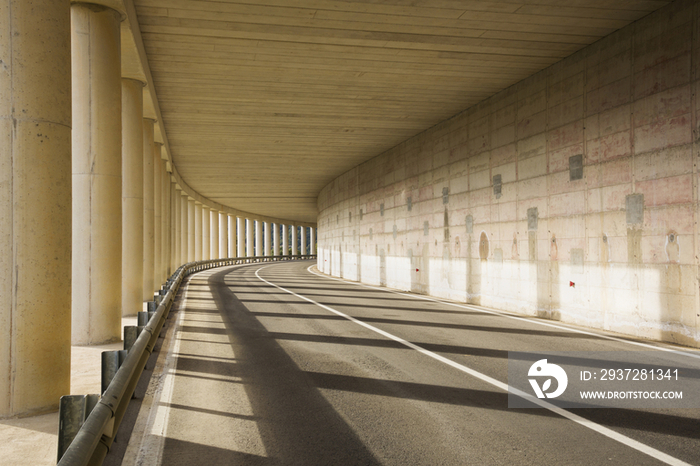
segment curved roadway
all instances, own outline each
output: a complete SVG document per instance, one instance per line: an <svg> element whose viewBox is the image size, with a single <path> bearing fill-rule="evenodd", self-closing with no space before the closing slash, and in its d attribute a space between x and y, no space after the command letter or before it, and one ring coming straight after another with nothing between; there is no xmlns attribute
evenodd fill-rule
<svg viewBox="0 0 700 466"><path fill-rule="evenodd" d="M313 273L312 261L246 265L216 269L193 275L183 290L172 341L141 450L142 464L187 465L197 464L256 465L625 465L700 464L700 410L572 410L589 421L577 422L545 409L509 409L507 395L497 384L507 384L507 351L632 351L638 349L628 342L571 331L565 326L545 326L536 319L515 319L487 312L475 306L455 304L334 279Z"/></svg>

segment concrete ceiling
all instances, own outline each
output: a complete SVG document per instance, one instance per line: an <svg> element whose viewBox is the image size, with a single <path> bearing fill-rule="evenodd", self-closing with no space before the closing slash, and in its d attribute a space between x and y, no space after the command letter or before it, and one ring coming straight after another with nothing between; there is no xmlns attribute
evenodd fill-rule
<svg viewBox="0 0 700 466"><path fill-rule="evenodd" d="M324 186L340 174L636 20L670 2L662 0L260 0L133 0L143 41L173 162L183 180L202 196L229 207L266 216L315 223L317 195Z"/></svg>

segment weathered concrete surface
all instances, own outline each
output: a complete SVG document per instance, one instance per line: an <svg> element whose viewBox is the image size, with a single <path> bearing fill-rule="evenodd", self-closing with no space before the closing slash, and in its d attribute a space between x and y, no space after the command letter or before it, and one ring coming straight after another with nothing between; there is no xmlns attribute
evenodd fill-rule
<svg viewBox="0 0 700 466"><path fill-rule="evenodd" d="M159 289L163 280L162 275L161 261L163 256L162 251L162 191L160 183L161 179L160 167L161 163L161 152L162 144L155 142L154 149L151 155L152 159L153 208L153 217L154 221L153 226L153 260L153 286L150 291L152 294L155 289Z"/></svg>
<svg viewBox="0 0 700 466"><path fill-rule="evenodd" d="M228 229L228 223L227 214L219 211L219 250L220 258L225 258L229 257L228 252L228 238L229 234ZM252 233L249 233L248 237L252 239Z"/></svg>
<svg viewBox="0 0 700 466"><path fill-rule="evenodd" d="M237 233L237 217L229 214L226 215L228 223L228 257L236 257Z"/></svg>
<svg viewBox="0 0 700 466"><path fill-rule="evenodd" d="M210 249L211 251L210 241L211 239L210 234L211 216L211 212L209 208L203 205L202 212L202 260L208 260L211 258Z"/></svg>
<svg viewBox="0 0 700 466"><path fill-rule="evenodd" d="M219 253L219 214L216 210L212 210L210 216L210 232L211 236L210 241L210 254L211 258L220 258Z"/></svg>
<svg viewBox="0 0 700 466"><path fill-rule="evenodd" d="M180 209L180 227L177 241L180 245L180 264L184 263L189 261L188 251L189 245L189 240L188 236L189 232L188 219L188 199L186 194L179 190L180 195L179 199Z"/></svg>
<svg viewBox="0 0 700 466"><path fill-rule="evenodd" d="M122 250L121 141L120 13L109 8L92 4L74 3L71 7L72 126L72 318L71 329L73 344L98 344L119 339L121 310L121 254Z"/></svg>
<svg viewBox="0 0 700 466"><path fill-rule="evenodd" d="M195 238L194 260L198 261L202 261L202 251L203 247L202 234L202 203L195 202L194 218Z"/></svg>
<svg viewBox="0 0 700 466"><path fill-rule="evenodd" d="M245 241L246 237L245 226L245 219L238 216L236 220L237 226L237 257L245 257Z"/></svg>
<svg viewBox="0 0 700 466"><path fill-rule="evenodd" d="M70 8L67 3L38 1L30 5L23 2L3 3L0 7L0 109L0 267L0 418L36 411L45 411L57 406L59 392L68 389L70 380L71 218L71 165Z"/></svg>
<svg viewBox="0 0 700 466"><path fill-rule="evenodd" d="M479 104L335 179L319 195L319 268L333 275L646 337L699 346L698 257L697 88L696 73L700 48L693 27L698 18L697 2L676 2Z"/></svg>
<svg viewBox="0 0 700 466"><path fill-rule="evenodd" d="M190 262L195 260L196 237L195 216L195 203L194 199L188 198L187 203L187 261Z"/></svg>
<svg viewBox="0 0 700 466"><path fill-rule="evenodd" d="M158 170L160 174L161 196L161 209L162 213L161 220L161 242L160 263L161 277L160 281L155 284L159 287L172 273L170 265L171 256L171 223L173 218L171 207L171 192L169 175L166 169L166 163L161 157L158 164Z"/></svg>
<svg viewBox="0 0 700 466"><path fill-rule="evenodd" d="M143 302L151 300L154 288L154 273L155 251L154 252L155 238L154 187L154 177L153 154L155 150L154 133L154 120L147 118L143 120L143 176Z"/></svg>
<svg viewBox="0 0 700 466"><path fill-rule="evenodd" d="M122 256L122 315L134 315L142 308L143 296L143 256L144 250L143 233L144 219L143 192L143 82L131 79L122 79L122 251L127 251Z"/></svg>

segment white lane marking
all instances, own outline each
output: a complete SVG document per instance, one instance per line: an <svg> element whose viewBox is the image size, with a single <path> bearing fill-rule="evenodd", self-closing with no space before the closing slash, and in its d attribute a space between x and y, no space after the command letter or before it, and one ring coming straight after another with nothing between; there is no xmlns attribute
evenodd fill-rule
<svg viewBox="0 0 700 466"><path fill-rule="evenodd" d="M307 271L312 274L320 277L366 288L377 290L421 300L429 301L455 307L503 317L528 323L564 330L574 333L587 335L609 340L652 349L659 350L693 358L700 359L700 354L696 354L660 345L655 345L623 339L598 333L573 328L562 325L555 324L539 320L535 320L501 311L491 310L467 304L459 304L430 297L406 293L386 288L363 284L361 283L328 276L311 270L312 266L307 267Z"/></svg>
<svg viewBox="0 0 700 466"><path fill-rule="evenodd" d="M255 275L262 281L274 287L315 305L405 346L454 368L502 390L508 393L508 385L482 373L444 357L401 338L380 329L327 306L270 282L259 275L260 271L271 266L267 265L256 270ZM678 466L690 466L690 464L669 455L617 432L586 419L519 390L511 389L512 393L594 431L652 457L669 465Z"/></svg>
<svg viewBox="0 0 700 466"><path fill-rule="evenodd" d="M184 318L189 290L189 281L187 282L182 301L182 306L177 314L170 343L162 372L163 376L159 382L153 395L150 413L138 453L134 462L136 466L149 465L161 465L162 461L170 411L170 406L173 395L175 372L175 368L180 350L181 341L177 334Z"/></svg>

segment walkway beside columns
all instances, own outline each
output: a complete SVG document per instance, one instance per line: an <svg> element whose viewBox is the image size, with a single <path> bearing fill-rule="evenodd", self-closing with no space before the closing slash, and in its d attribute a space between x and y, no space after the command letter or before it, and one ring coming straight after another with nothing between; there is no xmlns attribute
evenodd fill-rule
<svg viewBox="0 0 700 466"><path fill-rule="evenodd" d="M15 419L0 419L0 438L4 440L0 444L0 459L3 466L56 466L58 415L57 411L37 416ZM71 366L70 393L63 394L81 395L100 392L100 364L102 351L110 351L123 349L123 342L117 342L102 345L90 346L71 346ZM122 317L121 321L122 327L136 325L136 317Z"/></svg>

